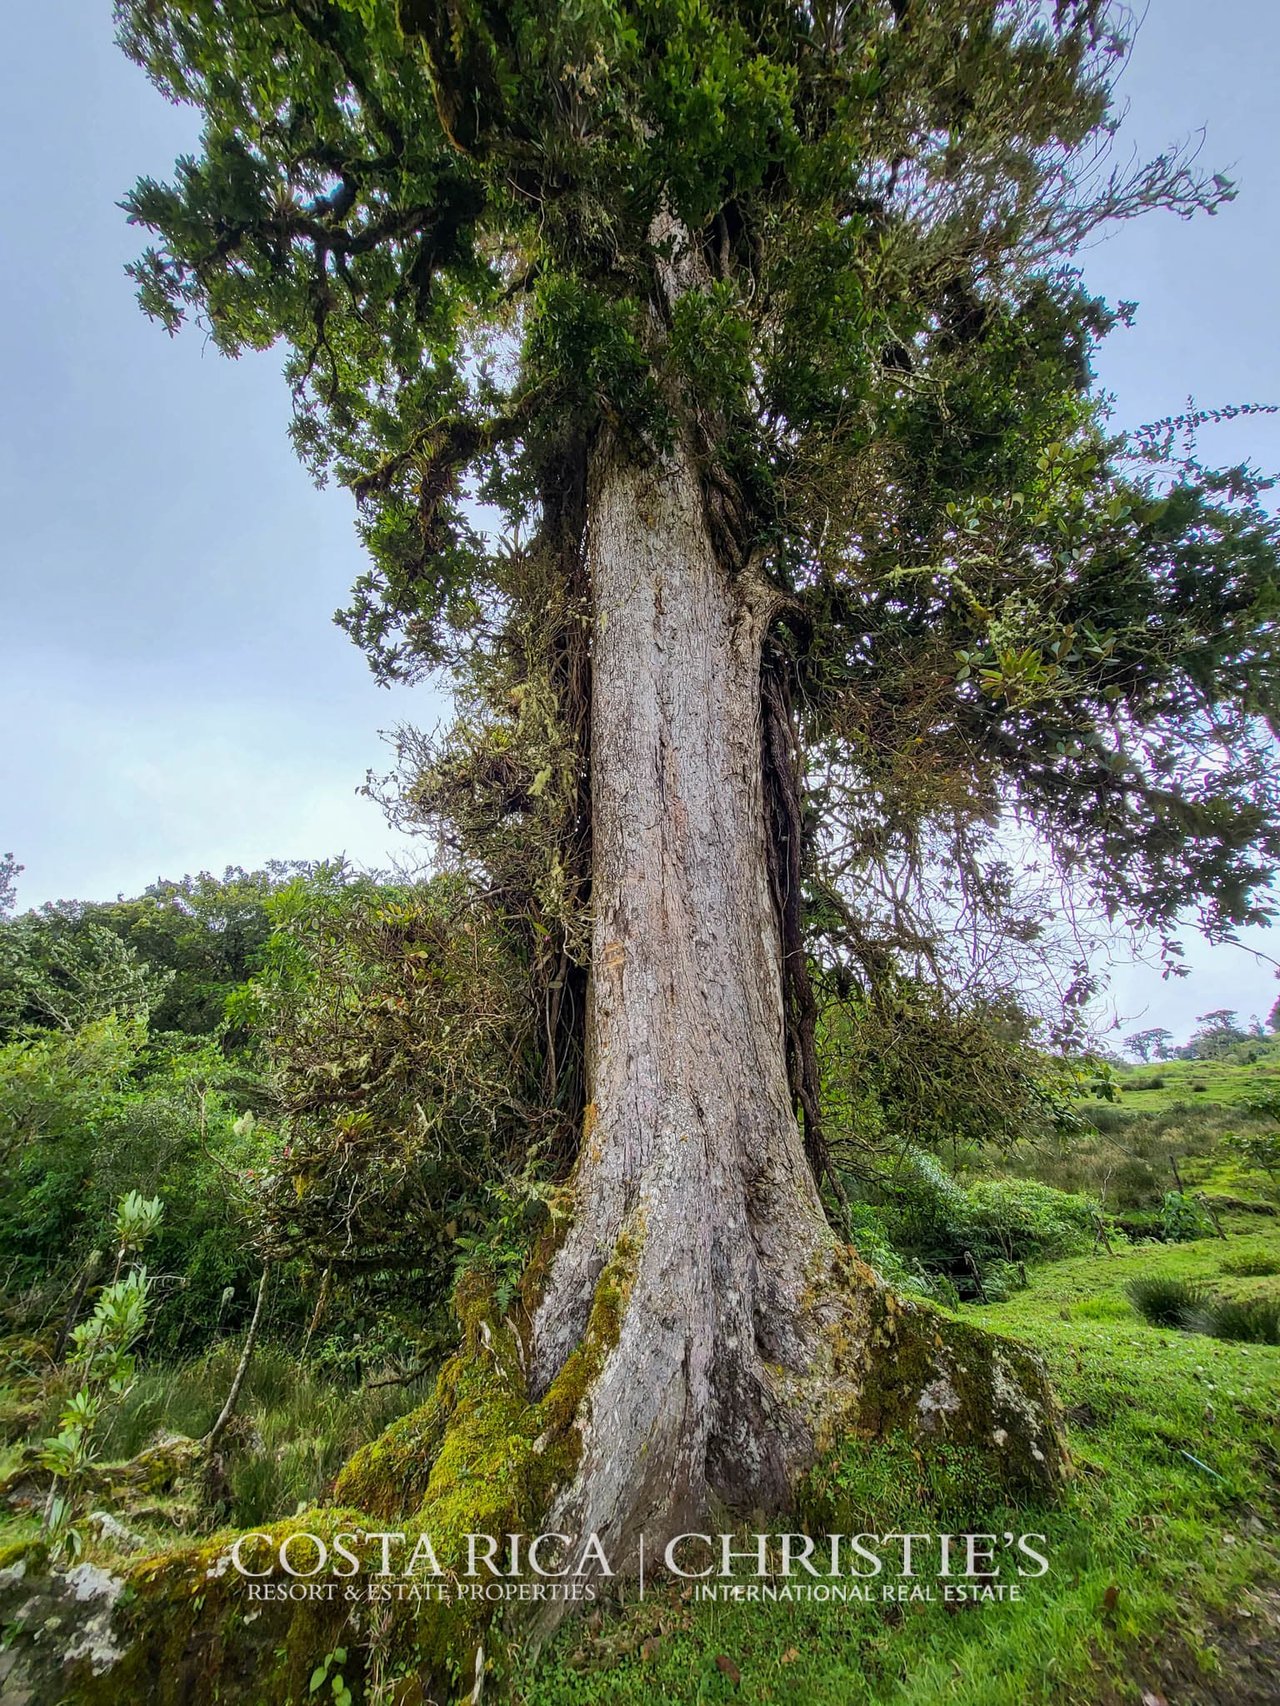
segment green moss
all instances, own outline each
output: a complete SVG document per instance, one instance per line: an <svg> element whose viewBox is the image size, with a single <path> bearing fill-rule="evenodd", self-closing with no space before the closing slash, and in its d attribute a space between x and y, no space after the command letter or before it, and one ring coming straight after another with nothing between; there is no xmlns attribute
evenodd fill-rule
<svg viewBox="0 0 1280 1706"><path fill-rule="evenodd" d="M48 1560L48 1547L39 1533L0 1544L0 1570L15 1568L20 1563L25 1565L28 1573L42 1568Z"/></svg>
<svg viewBox="0 0 1280 1706"><path fill-rule="evenodd" d="M545 1396L536 1403L529 1400L524 1373L524 1350L513 1321L496 1315L490 1278L481 1271L462 1276L454 1299L462 1330L462 1344L441 1371L431 1398L356 1453L336 1478L335 1497L381 1517L430 1512L445 1533L458 1513L485 1519L505 1512L528 1519L541 1513L557 1485L572 1471L577 1459L576 1415L587 1387L617 1339L634 1264L631 1242L623 1239L598 1282L586 1333ZM458 1532L505 1532L471 1519Z"/></svg>
<svg viewBox="0 0 1280 1706"><path fill-rule="evenodd" d="M851 1250L837 1253L832 1276L847 1302L825 1329L826 1389L850 1394L847 1402L826 1415L817 1431L819 1461L843 1450L846 1433L868 1441L901 1435L920 1451L960 1447L989 1461L992 1476L1011 1499L1045 1495L1059 1486L1070 1470L1058 1407L1042 1363L1029 1348L958 1319L925 1302L899 1298Z"/></svg>
<svg viewBox="0 0 1280 1706"><path fill-rule="evenodd" d="M535 1531L557 1490L567 1483L577 1466L582 1442L577 1423L582 1400L617 1339L634 1269L634 1247L624 1238L598 1282L587 1330L542 1400L530 1401L523 1371L522 1348L512 1322L495 1319L487 1293L480 1288L458 1302L465 1342L452 1375L453 1411L432 1469L417 1521L431 1534L440 1556L456 1555L468 1533L498 1534ZM439 1638L425 1654L434 1673L458 1648L461 1623L472 1646L489 1614L482 1602L467 1602L448 1608L452 1616L439 1619Z"/></svg>
<svg viewBox="0 0 1280 1706"><path fill-rule="evenodd" d="M455 1304L463 1330L461 1347L443 1368L431 1400L355 1456L337 1480L337 1495L373 1510L404 1509L409 1500L418 1500L411 1519L413 1532L429 1532L440 1561L462 1557L467 1535L535 1531L556 1492L573 1476L581 1449L578 1416L583 1397L617 1339L634 1269L634 1247L624 1238L599 1281L584 1337L542 1399L530 1400L524 1373L524 1350L516 1326L494 1310L491 1281L482 1273L468 1274L459 1285ZM421 1608L396 1642L397 1663L409 1664L435 1687L471 1674L476 1648L493 1614L487 1601L466 1600Z"/></svg>
<svg viewBox="0 0 1280 1706"><path fill-rule="evenodd" d="M943 1440L923 1451L917 1441L899 1430L871 1441L854 1435L809 1473L798 1497L798 1512L812 1532L869 1533L907 1530L968 1532L984 1529L986 1515L1006 1502L1006 1491L989 1450Z"/></svg>
<svg viewBox="0 0 1280 1706"><path fill-rule="evenodd" d="M354 1456L337 1479L337 1507L307 1510L258 1531L267 1537L246 1548L246 1563L257 1566L292 1532L316 1533L330 1545L339 1533L378 1528L394 1516L410 1553L419 1535L427 1534L446 1573L464 1567L468 1535L534 1531L558 1489L572 1477L581 1449L578 1420L582 1399L617 1339L634 1269L634 1244L623 1239L600 1280L584 1337L542 1399L529 1399L518 1332L494 1307L492 1282L479 1272L463 1278L455 1300L463 1331L460 1348L444 1367L431 1399ZM234 1535L229 1533L127 1562L119 1571L125 1585L113 1626L125 1656L97 1677L84 1663L60 1683L69 1706L99 1706L122 1699L145 1699L157 1706L220 1701L265 1701L286 1706L308 1699L309 1677L320 1658L336 1644L348 1646L347 1683L363 1680L362 1657L350 1626L352 1607L341 1599L253 1602L228 1558ZM491 1649L492 1601L467 1598L450 1601L390 1601L378 1641L383 1676L416 1677L426 1697L447 1698L472 1677L481 1640ZM166 1449L152 1466L167 1473L185 1456Z"/></svg>
<svg viewBox="0 0 1280 1706"><path fill-rule="evenodd" d="M153 1554L129 1565L114 1628L125 1657L98 1676L79 1676L64 1698L75 1706L103 1706L123 1700L146 1700L154 1706L183 1706L196 1701L270 1701L283 1706L306 1699L309 1677L318 1658L335 1644L347 1622L350 1608L342 1601L306 1600L262 1604L248 1600L245 1582L227 1560L234 1534L224 1533L204 1542ZM292 1532L313 1532L330 1544L337 1534L359 1528L367 1519L355 1510L307 1510L264 1531L272 1551ZM246 1562L257 1564L256 1554L246 1548Z"/></svg>
<svg viewBox="0 0 1280 1706"><path fill-rule="evenodd" d="M1047 1494L1060 1485L1069 1469L1059 1410L1043 1365L1029 1348L967 1322L958 1321L925 1304L896 1302L885 1292L876 1337L881 1350L871 1358L854 1425L856 1431L880 1439L900 1431L923 1448L960 1447L985 1458L998 1484L1013 1499Z"/></svg>
<svg viewBox="0 0 1280 1706"><path fill-rule="evenodd" d="M446 1364L428 1401L397 1420L379 1436L359 1449L340 1471L335 1481L334 1496L339 1502L359 1508L369 1514L386 1520L414 1510L426 1495L432 1465L456 1405L456 1388L460 1364L456 1356Z"/></svg>

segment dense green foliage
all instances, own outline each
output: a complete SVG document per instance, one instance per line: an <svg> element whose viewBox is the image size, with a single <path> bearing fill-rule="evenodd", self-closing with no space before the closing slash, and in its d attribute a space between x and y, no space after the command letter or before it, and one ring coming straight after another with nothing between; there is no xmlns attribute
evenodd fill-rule
<svg viewBox="0 0 1280 1706"><path fill-rule="evenodd" d="M238 870L155 884L138 898L105 903L62 902L0 922L0 1142L8 1186L0 1203L0 1256L17 1319L39 1319L65 1299L100 1243L121 1195L158 1195L166 1212L148 1252L160 1300L149 1328L152 1349L189 1348L240 1322L251 1305L262 1231L259 1189L273 1150L270 1128L255 1123L274 1098L258 1042L228 1010L231 994L246 990L271 932L268 899L297 876L298 867L277 866L251 874Z"/></svg>
<svg viewBox="0 0 1280 1706"><path fill-rule="evenodd" d="M340 869L284 886L270 903L273 930L257 977L233 1011L253 1028L269 1060L284 1146L277 1160L271 1211L278 1241L350 1270L390 1267L434 1268L434 1290L444 1289L458 1227L472 1231L490 1190L518 1167L517 1140L528 1136L522 1114L535 1089L520 1082L520 1032L532 1018L519 973L466 881L446 876L417 886L354 878Z"/></svg>
<svg viewBox="0 0 1280 1706"><path fill-rule="evenodd" d="M1074 1038L1089 973L1011 866L998 826L1013 811L1110 914L1163 930L1191 909L1217 934L1263 915L1280 833L1275 750L1277 536L1250 468L1207 469L1192 448L1199 416L1120 436L1090 382L1092 353L1131 313L1092 298L1072 256L1106 224L1153 209L1211 210L1234 192L1174 152L1128 170L1109 159L1110 89L1126 54L1124 19L1100 0L871 0L816 10L777 0L503 5L233 0L117 0L120 41L166 94L200 111L203 142L168 183L141 181L125 207L156 240L134 268L143 306L171 331L196 318L226 353L284 342L301 455L353 491L370 560L342 620L384 679L449 669L460 717L440 744L405 735L399 811L432 824L449 856L478 881L463 918L526 985L537 1023L519 1023L516 1075L536 1139L568 1154L581 1110L589 812L590 593L583 562L592 457L612 443L655 457L678 435L696 452L709 524L729 574L764 575L780 598L765 671L790 719L804 804L800 846L805 947L826 993L850 1007L828 1030L853 1064L879 1056L886 1029L935 1039L934 1067L908 1106L831 1084L854 1146L876 1122L947 1129L933 1091L978 1016L1013 1019L1021 968L1057 965L1043 1002L1056 1041ZM1035 1075L988 1052L963 1122L1017 1126ZM813 1023L797 996L792 1027Z"/></svg>
<svg viewBox="0 0 1280 1706"><path fill-rule="evenodd" d="M0 1203L0 1249L14 1323L56 1318L124 1192L158 1193L166 1208L149 1263L161 1286L149 1331L150 1354L195 1351L246 1321L263 1258L277 1265L267 1329L338 1372L430 1366L450 1341L449 1293L460 1267L487 1265L509 1296L534 1237L556 1211L561 1125L540 1110L541 1083L523 1075L536 1014L520 964L468 879L452 873L419 884L360 876L339 863L158 885L137 901L59 907L0 923L0 956L45 934L92 944L106 914L128 929L124 959L104 956L126 1011L90 1017L73 1029L46 1009L0 1044L0 1131L10 1186ZM827 1126L848 1201L841 1216L865 1257L902 1288L946 1299L1002 1296L1023 1285L1027 1265L1089 1251L1101 1237L1198 1238L1213 1230L1198 1190L1267 1195L1275 1127L1274 1043L1247 1041L1238 1060L1160 1063L1161 1091L1138 1069L1067 1068L1035 1052L1018 1011L943 1005L917 984L832 1002L819 1029ZM131 1002L146 987L210 1023L207 1031L163 1031ZM1200 1087L1195 1071L1214 1075L1195 1105L1179 1100ZM223 943L229 919L242 946Z"/></svg>
<svg viewBox="0 0 1280 1706"><path fill-rule="evenodd" d="M853 1204L852 1232L864 1256L904 1289L917 1290L948 1300L1002 1297L1025 1281L1026 1264L1086 1253L1098 1240L1102 1215L1096 1200L1069 1194L1032 1180L985 1178L963 1185L927 1153L909 1153L861 1184L862 1200Z"/></svg>
<svg viewBox="0 0 1280 1706"><path fill-rule="evenodd" d="M99 903L63 900L8 921L0 930L0 1035L29 1025L73 1028L112 1012L144 1018L155 1031L201 1036L214 1034L224 1022L226 997L249 977L269 933L267 898L302 867L278 863L255 873L230 868L220 879L208 874L152 884L140 897Z"/></svg>
<svg viewBox="0 0 1280 1706"><path fill-rule="evenodd" d="M148 1039L144 1028L108 1016L73 1033L39 1032L0 1047L0 1129L7 1152L7 1188L0 1202L0 1252L11 1291L33 1288L32 1308L48 1307L100 1243L118 1197L131 1190L160 1194L168 1211L150 1253L167 1299L152 1327L159 1345L200 1342L223 1316L232 1323L244 1312L255 1263L246 1174L262 1162L261 1144L240 1125L239 1076L212 1044L178 1049ZM237 1292L228 1314L222 1294L229 1285Z"/></svg>
<svg viewBox="0 0 1280 1706"><path fill-rule="evenodd" d="M121 1194L155 1190L166 1208L151 1254L163 1298L150 1329L153 1351L192 1351L246 1320L262 1259L278 1267L267 1316L272 1334L306 1338L309 1354L340 1368L431 1362L451 1336L448 1300L459 1267L486 1264L508 1297L534 1238L557 1210L556 1178L566 1166L563 1123L529 1069L538 1017L524 966L471 880L455 872L417 883L362 876L341 863L157 884L142 897L105 906L68 903L0 923L0 955L24 971L9 987L55 990L0 1042L0 1131L10 1186L0 1203L0 1261L31 1319L53 1308L86 1265ZM917 985L900 983L871 1001L835 1000L821 1028L827 1126L852 1204L850 1225L882 1268L912 1289L971 1292L976 1269L996 1291L1009 1264L1060 1254L1093 1235L1093 1210L1029 1184L958 1186L920 1150L998 1148L1069 1117L1070 1098L1091 1076L1038 1054L1016 1009L943 1004ZM57 964L31 944L72 944ZM186 1017L186 1029L162 1029L164 1016Z"/></svg>

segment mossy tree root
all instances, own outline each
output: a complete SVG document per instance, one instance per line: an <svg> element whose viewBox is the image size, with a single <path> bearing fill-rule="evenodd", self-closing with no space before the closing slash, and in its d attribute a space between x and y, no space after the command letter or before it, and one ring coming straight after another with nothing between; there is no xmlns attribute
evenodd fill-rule
<svg viewBox="0 0 1280 1706"><path fill-rule="evenodd" d="M170 1706L262 1697L285 1706L305 1700L313 1667L338 1645L347 1649L347 1682L405 1679L395 1699L464 1699L477 1674L514 1635L524 1640L532 1622L494 1627L494 1603L479 1597L367 1599L371 1576L362 1573L328 1599L256 1600L231 1560L232 1534L130 1562L82 1594L71 1576L27 1573L18 1559L0 1577L0 1615L16 1625L14 1672L60 1700L90 1706L132 1697ZM553 1516L582 1469L582 1444L602 1368L618 1347L637 1265L637 1250L624 1238L601 1276L586 1331L541 1399L529 1396L527 1341L511 1319L498 1316L486 1278L468 1275L457 1292L462 1338L429 1399L355 1454L336 1479L333 1504L272 1525L240 1547L245 1567L287 1584L274 1563L281 1542L296 1534L318 1535L331 1552L338 1535L403 1534L392 1577L424 1534L447 1579L466 1572L468 1535L531 1535ZM804 1376L775 1368L776 1398L809 1446L794 1462L796 1503L813 1490L812 1467L857 1439L905 1445L912 1453L961 1449L982 1464L984 1484L1015 1502L1051 1495L1068 1471L1058 1412L1041 1365L1027 1349L892 1293L852 1252L835 1249L806 1294L816 1355ZM70 1633L51 1674L51 1643L37 1641L38 1623L51 1612ZM317 1554L301 1539L292 1555L305 1571Z"/></svg>

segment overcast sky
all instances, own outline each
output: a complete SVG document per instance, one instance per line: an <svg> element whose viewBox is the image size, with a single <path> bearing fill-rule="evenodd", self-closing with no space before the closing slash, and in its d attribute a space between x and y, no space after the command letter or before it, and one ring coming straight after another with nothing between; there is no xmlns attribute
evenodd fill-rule
<svg viewBox="0 0 1280 1706"><path fill-rule="evenodd" d="M0 255L0 717L0 845L25 863L19 903L133 893L160 875L339 853L376 865L410 851L356 791L369 768L385 767L379 732L401 720L434 726L446 707L431 690L379 691L359 653L330 620L361 566L346 496L313 489L287 443L288 396L274 355L223 361L192 331L171 341L137 311L123 267L142 244L114 204L140 173L164 176L195 134L191 113L169 108L112 44L108 0L47 0L10 11L0 72L0 156L6 160L4 240ZM1201 404L1280 399L1276 274L1280 220L1274 81L1280 61L1280 4L1272 0L1151 0L1122 88L1130 105L1125 142L1148 154L1205 126L1204 162L1239 178L1240 199L1216 218L1187 224L1158 213L1122 231L1084 257L1088 282L1108 297L1140 300L1138 326L1107 344L1100 372L1127 423L1178 411L1190 393ZM1278 990L1270 967L1234 950L1188 944L1194 977L1172 985L1141 965L1116 970L1112 997L1124 1016L1186 1032L1197 1014L1221 1005L1265 1015ZM1204 449L1280 468L1280 427L1265 418L1225 427ZM1280 957L1280 934L1264 933L1255 941Z"/></svg>

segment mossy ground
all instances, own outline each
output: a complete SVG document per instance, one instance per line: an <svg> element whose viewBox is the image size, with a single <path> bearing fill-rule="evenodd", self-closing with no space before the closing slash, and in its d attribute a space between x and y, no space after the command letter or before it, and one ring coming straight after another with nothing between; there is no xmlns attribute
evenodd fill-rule
<svg viewBox="0 0 1280 1706"><path fill-rule="evenodd" d="M1142 1700L1142 1692L1164 1693L1169 1665L1178 1664L1190 1698L1234 1703L1251 1697L1214 1649L1214 1625L1231 1614L1251 1586L1280 1577L1280 1455L1276 1434L1280 1351L1148 1328L1126 1303L1122 1287L1137 1273L1205 1278L1228 1295L1255 1295L1280 1285L1276 1277L1223 1274L1223 1263L1280 1255L1280 1228L1242 1216L1228 1222L1229 1239L1135 1248L1033 1270L1030 1288L1004 1304L962 1309L961 1316L1034 1344L1047 1361L1066 1416L1076 1476L1055 1506L1006 1511L993 1504L981 1466L959 1455L949 1463L856 1448L835 1465L815 1516L845 1529L878 1516L882 1532L919 1520L923 1530L979 1528L1045 1533L1051 1571L1018 1602L956 1608L946 1605L697 1603L674 1590L563 1631L557 1643L515 1681L518 1706L638 1706L722 1700L804 1706L1065 1706Z"/></svg>

